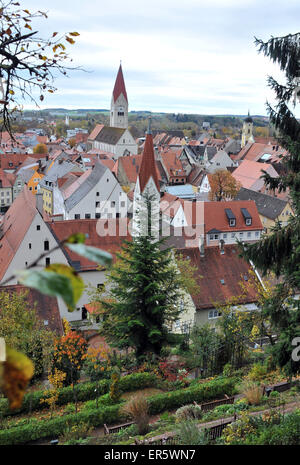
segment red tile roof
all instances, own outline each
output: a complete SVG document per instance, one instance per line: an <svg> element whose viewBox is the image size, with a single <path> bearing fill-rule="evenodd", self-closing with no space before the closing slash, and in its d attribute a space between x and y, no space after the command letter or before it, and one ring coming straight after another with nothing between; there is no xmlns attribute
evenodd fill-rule
<svg viewBox="0 0 300 465"><path fill-rule="evenodd" d="M277 177L278 175L276 171L273 166L267 163L263 163L247 160L243 160L241 164L236 168L232 174L234 178L242 184L242 187L255 190L254 187L255 185L264 184L262 179L261 181L260 179L263 174L262 171L263 169L265 171L273 177ZM258 183L259 180L262 183Z"/></svg>
<svg viewBox="0 0 300 465"><path fill-rule="evenodd" d="M142 194L151 176L159 192L160 190L156 165L155 161L153 143L153 139L152 134L147 134L146 137L139 174L140 191Z"/></svg>
<svg viewBox="0 0 300 465"><path fill-rule="evenodd" d="M142 155L131 155L129 156L119 157L116 163L117 163L116 171L116 175L120 175L120 170L122 166L129 183L136 183L137 178L140 168L142 160ZM161 180L161 176L158 169L157 165L155 165L158 178L158 180Z"/></svg>
<svg viewBox="0 0 300 465"><path fill-rule="evenodd" d="M186 178L186 173L183 167L181 160L177 157L177 153L172 151L169 151L169 152L161 154L163 167L164 167L167 172L168 176L171 177L177 176Z"/></svg>
<svg viewBox="0 0 300 465"><path fill-rule="evenodd" d="M95 140L99 133L100 133L104 126L103 124L97 124L88 137L88 140Z"/></svg>
<svg viewBox="0 0 300 465"><path fill-rule="evenodd" d="M122 243L126 240L131 240L131 237L128 232L125 236L120 235L128 224L127 218L122 219L107 220L103 219L94 219L74 220L49 222L48 224L51 230L58 241L62 241L71 235L80 232L87 235L86 245L90 245L98 248L113 254L120 251ZM90 271L98 269L98 264L78 255L70 250L65 246L63 250L69 261L77 261L80 265L80 271ZM113 224L116 224L116 230L112 229L111 235L102 236L101 234L102 230Z"/></svg>
<svg viewBox="0 0 300 465"><path fill-rule="evenodd" d="M48 328L53 331L54 331L59 335L63 335L63 328L59 310L57 298L48 296L43 294L36 290L28 288L22 285L9 285L0 287L0 292L5 292L21 294L26 294L26 299L32 309L35 308L38 317L41 321L45 329ZM46 326L44 323L46 320L48 323Z"/></svg>
<svg viewBox="0 0 300 465"><path fill-rule="evenodd" d="M232 231L255 230L262 230L263 228L256 206L255 201L251 200L246 201L224 201L204 202L204 210L205 232L206 233L213 229L221 231ZM230 227L226 214L225 209L231 209L236 219L236 227ZM252 218L252 222L251 226L247 226L240 208L246 208L251 216ZM197 202L193 202L193 208L195 209ZM195 218L195 214L193 214L193 218Z"/></svg>
<svg viewBox="0 0 300 465"><path fill-rule="evenodd" d="M36 207L36 201L35 197L25 185L23 190L17 197L4 216L1 226L1 235L4 234L0 241L0 279L2 279L10 263L18 249L36 214L38 214Z"/></svg>
<svg viewBox="0 0 300 465"><path fill-rule="evenodd" d="M198 268L197 281L201 291L196 295L192 295L193 301L197 310L214 308L216 303L225 304L229 299L243 296L238 301L239 304L243 304L256 302L258 297L256 292L252 287L248 286L246 294L244 293L240 284L242 281L245 286L246 283L244 279L245 274L249 278L250 265L246 261L239 257L239 252L236 245L225 245L224 248L225 253L221 256L219 247L209 247L205 248L204 258L200 256L199 248L193 248L179 249L178 252L185 258L189 257L192 264ZM224 284L220 281L224 279Z"/></svg>
<svg viewBox="0 0 300 465"><path fill-rule="evenodd" d="M13 173L7 173L0 168L0 177L1 185L0 187L5 188L11 188L14 184L16 177Z"/></svg>
<svg viewBox="0 0 300 465"><path fill-rule="evenodd" d="M115 102L122 92L124 96L127 102L128 102L128 100L125 85L121 63L120 65L115 83L115 85L113 91L113 96Z"/></svg>

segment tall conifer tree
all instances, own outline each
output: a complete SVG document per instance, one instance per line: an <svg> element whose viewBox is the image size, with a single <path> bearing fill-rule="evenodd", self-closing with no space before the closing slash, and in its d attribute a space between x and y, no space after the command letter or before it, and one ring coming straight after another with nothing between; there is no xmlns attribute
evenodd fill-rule
<svg viewBox="0 0 300 465"><path fill-rule="evenodd" d="M278 332L278 340L273 352L277 363L287 371L290 375L299 371L299 362L292 359L292 352L295 348L292 343L293 339L300 335L300 310L299 303L293 297L295 291L300 289L300 152L300 124L289 107L295 106L300 96L300 32L282 37L272 38L266 42L256 39L255 41L259 51L276 63L284 73L286 78L285 85L279 83L272 77L268 77L268 85L274 90L277 102L274 108L267 102L267 107L271 122L278 132L278 142L288 151L289 155L282 158L283 171L278 178L273 178L264 172L265 185L272 189L276 189L280 192L288 191L290 196L294 215L289 218L286 226L278 223L271 234L255 244L243 244L243 255L254 262L257 267L265 273L272 271L277 277L282 276L283 284L277 285L273 296L266 305L264 310L274 324Z"/></svg>
<svg viewBox="0 0 300 465"><path fill-rule="evenodd" d="M159 356L162 348L167 342L172 323L178 319L181 311L180 303L184 298L185 277L182 276L176 264L172 250L163 245L164 240L156 240L151 225L153 221L158 221L151 213L151 198L146 193L141 195L145 200L142 220L147 222L142 229L146 233L133 237L131 242L126 241L121 253L117 254L118 260L109 273L108 280L110 285L108 298L101 299L104 318L99 332L112 346L121 348L130 347L134 349L138 361L142 362L146 354L154 354ZM191 273L195 271L191 266Z"/></svg>

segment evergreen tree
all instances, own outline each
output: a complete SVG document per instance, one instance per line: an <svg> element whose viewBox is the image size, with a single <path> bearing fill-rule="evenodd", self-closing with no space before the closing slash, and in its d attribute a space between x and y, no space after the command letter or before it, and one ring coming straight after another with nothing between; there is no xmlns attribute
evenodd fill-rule
<svg viewBox="0 0 300 465"><path fill-rule="evenodd" d="M268 77L268 83L275 93L277 102L274 108L267 102L267 107L271 122L279 133L278 140L281 146L289 152L282 160L284 170L278 178L272 178L267 173L263 175L266 186L279 192L288 191L290 195L294 216L290 216L287 226L277 223L271 234L255 244L243 244L243 255L250 260L264 273L272 271L278 277L283 277L283 283L277 286L273 295L265 305L265 311L270 317L278 332L278 340L274 347L273 351L276 361L291 375L299 370L299 363L292 360L291 354L294 348L291 341L299 335L300 311L299 303L292 297L296 290L300 288L300 166L300 124L289 107L295 105L300 95L300 32L282 37L272 38L266 42L256 39L256 44L262 53L280 66L286 77L285 85L280 84L272 77Z"/></svg>
<svg viewBox="0 0 300 465"><path fill-rule="evenodd" d="M176 264L172 250L164 246L164 240L155 240L151 226L151 215L148 214L148 228L142 230L149 233L132 238L132 242L125 241L121 253L117 254L118 259L110 271L108 278L110 286L108 297L101 300L103 315L103 323L99 333L112 345L119 348L130 347L135 349L137 359L140 363L146 354L154 354L159 356L162 348L166 343L173 322L177 320L181 311L180 303L184 296L184 289L186 285L186 275L182 276ZM146 198L146 209L149 213L151 206L151 200ZM194 272L193 266L190 272Z"/></svg>

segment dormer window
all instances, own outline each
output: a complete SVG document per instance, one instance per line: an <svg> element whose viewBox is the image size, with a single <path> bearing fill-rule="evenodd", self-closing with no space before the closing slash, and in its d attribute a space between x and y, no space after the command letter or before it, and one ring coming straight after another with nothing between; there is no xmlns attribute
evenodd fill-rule
<svg viewBox="0 0 300 465"><path fill-rule="evenodd" d="M231 227L235 227L236 225L236 218L231 209L226 208L225 211L227 218L229 222L229 226Z"/></svg>
<svg viewBox="0 0 300 465"><path fill-rule="evenodd" d="M245 223L247 226L251 226L252 222L252 218L250 214L246 208L242 208L241 211L245 221Z"/></svg>

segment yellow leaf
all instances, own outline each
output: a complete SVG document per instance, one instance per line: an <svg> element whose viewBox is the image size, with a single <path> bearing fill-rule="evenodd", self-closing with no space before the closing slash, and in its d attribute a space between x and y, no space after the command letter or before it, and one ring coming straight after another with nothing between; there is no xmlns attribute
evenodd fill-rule
<svg viewBox="0 0 300 465"><path fill-rule="evenodd" d="M81 35L77 32L70 32L69 35L74 36L78 36Z"/></svg>
<svg viewBox="0 0 300 465"><path fill-rule="evenodd" d="M2 383L2 389L5 396L9 401L9 405L11 409L16 409L21 406L27 385L34 373L34 366L30 359L25 355L13 349L6 347L6 360L3 364Z"/></svg>

